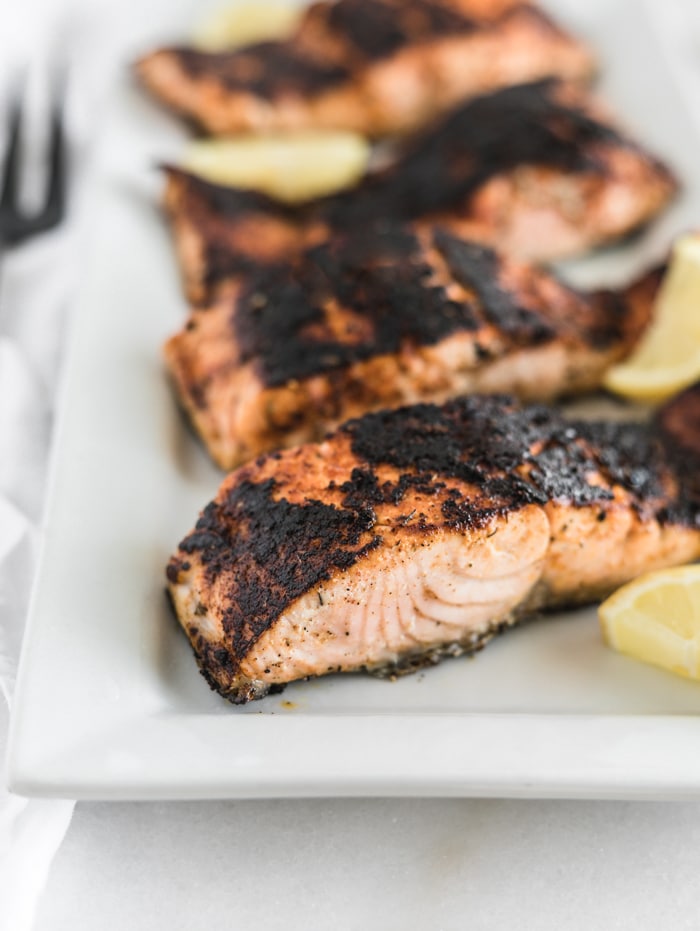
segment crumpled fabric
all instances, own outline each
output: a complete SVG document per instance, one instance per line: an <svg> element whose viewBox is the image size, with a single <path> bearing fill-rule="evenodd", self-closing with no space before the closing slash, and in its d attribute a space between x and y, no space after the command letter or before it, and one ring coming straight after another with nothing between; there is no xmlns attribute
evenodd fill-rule
<svg viewBox="0 0 700 931"><path fill-rule="evenodd" d="M50 352L42 361L39 357L49 343L41 346L42 339L33 339L25 320L11 320L1 312L3 307L20 311L26 306L29 320L37 302L28 299L11 303L0 299L0 439L3 448L0 457L0 692L7 711L11 709L21 643L32 578L35 570L40 536L39 525L45 485L45 475L52 414L51 384L55 376L56 360ZM35 906L48 874L49 866L70 822L74 803L69 801L26 799L12 795L0 784L0 928L10 931L23 931L32 927ZM57 280L53 298L43 309L48 318L44 336L61 315L63 293ZM29 261L31 267L46 266L39 293L47 289L52 257L49 252L44 261ZM9 715L4 712L0 718L0 750L6 743ZM3 264L6 269L11 264L8 258Z"/></svg>
<svg viewBox="0 0 700 931"><path fill-rule="evenodd" d="M42 160L51 84L60 82L63 92L70 169L69 214L59 228L0 253L0 763L4 761L22 638L39 548L53 424L60 384L62 359L72 300L79 284L78 239L82 223L81 182L89 162L98 109L117 65L106 3L91 5L83 0L30 0L3 11L0 35L0 153L6 144L6 104L21 87L25 103L22 199L28 209L41 202ZM37 904L53 858L69 826L75 802L67 800L26 799L9 793L0 777L0 931L31 931Z"/></svg>

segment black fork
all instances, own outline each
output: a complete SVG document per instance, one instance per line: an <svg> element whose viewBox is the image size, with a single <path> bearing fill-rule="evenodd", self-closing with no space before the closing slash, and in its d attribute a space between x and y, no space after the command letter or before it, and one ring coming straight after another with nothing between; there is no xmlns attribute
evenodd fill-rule
<svg viewBox="0 0 700 931"><path fill-rule="evenodd" d="M31 237L54 227L62 220L65 210L66 166L65 142L61 110L56 106L52 109L48 156L48 182L43 205L35 212L28 214L23 211L19 202L22 110L19 103L15 103L11 109L9 138L0 190L0 246L15 245Z"/></svg>

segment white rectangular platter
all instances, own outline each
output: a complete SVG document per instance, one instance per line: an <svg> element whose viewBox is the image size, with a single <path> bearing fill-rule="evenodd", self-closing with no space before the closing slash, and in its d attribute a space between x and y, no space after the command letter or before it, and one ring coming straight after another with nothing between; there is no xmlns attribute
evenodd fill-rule
<svg viewBox="0 0 700 931"><path fill-rule="evenodd" d="M160 344L183 320L185 311L167 230L145 188L150 165L182 141L175 125L125 82L114 100L93 188L92 244L72 333L41 565L24 646L9 752L9 783L14 792L30 795L115 799L369 795L473 795L551 797L700 797L700 687L611 653L601 643L594 609L550 617L509 632L474 658L446 661L438 668L392 683L357 675L294 684L283 693L238 709L209 691L165 602L163 572L169 555L221 481L176 409L160 360ZM549 4L598 49L604 69L601 90L635 134L673 165L685 185L682 199L639 240L570 268L578 281L619 281L663 254L675 232L700 224L700 127L686 102L693 96L668 54L668 18L658 3L610 2Z"/></svg>

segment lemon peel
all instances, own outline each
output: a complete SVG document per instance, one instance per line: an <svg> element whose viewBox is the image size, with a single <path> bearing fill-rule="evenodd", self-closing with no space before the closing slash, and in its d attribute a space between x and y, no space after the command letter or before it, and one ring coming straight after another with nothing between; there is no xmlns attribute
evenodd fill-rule
<svg viewBox="0 0 700 931"><path fill-rule="evenodd" d="M655 302L653 321L637 347L625 361L609 369L602 384L609 390L630 399L647 403L660 403L700 378L700 234L692 233L679 238L674 245L669 268L664 278Z"/></svg>
<svg viewBox="0 0 700 931"><path fill-rule="evenodd" d="M686 678L700 680L700 565L694 565L662 570L646 574L620 588L599 607L599 619L604 640L613 649L643 662L658 666Z"/></svg>

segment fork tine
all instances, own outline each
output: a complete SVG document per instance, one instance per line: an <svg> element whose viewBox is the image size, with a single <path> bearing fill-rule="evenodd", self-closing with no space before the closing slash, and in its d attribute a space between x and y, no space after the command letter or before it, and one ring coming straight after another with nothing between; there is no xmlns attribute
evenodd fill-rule
<svg viewBox="0 0 700 931"><path fill-rule="evenodd" d="M14 207L18 185L20 153L21 109L18 104L13 104L9 123L10 129L9 142L6 152L2 190L0 194L0 210Z"/></svg>
<svg viewBox="0 0 700 931"><path fill-rule="evenodd" d="M21 148L20 139L22 126L21 103L17 102L12 105L10 121L10 133L0 194L0 242L4 245L15 245L36 234L47 231L55 226L62 220L65 210L66 178L66 154L62 113L62 105L58 102L52 107L48 159L48 181L43 205L37 213L27 214L22 211L19 202L19 191L21 171Z"/></svg>
<svg viewBox="0 0 700 931"><path fill-rule="evenodd" d="M63 123L60 108L56 107L52 114L52 126L50 143L49 166L49 173L46 200L44 208L36 219L42 223L56 224L63 218L65 203L66 168L65 157L65 143Z"/></svg>

